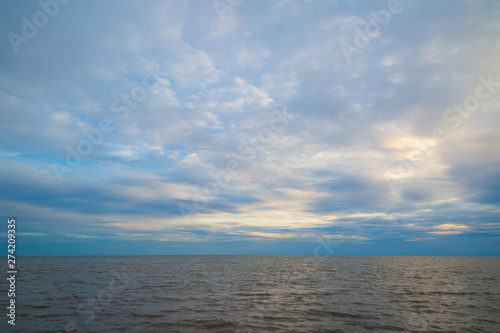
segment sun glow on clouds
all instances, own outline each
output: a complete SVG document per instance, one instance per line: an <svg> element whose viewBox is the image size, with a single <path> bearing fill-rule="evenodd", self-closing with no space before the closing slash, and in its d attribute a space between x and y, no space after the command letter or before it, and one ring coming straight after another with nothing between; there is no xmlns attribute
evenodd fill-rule
<svg viewBox="0 0 500 333"><path fill-rule="evenodd" d="M447 230L445 231L434 231L428 233L439 235L455 235L463 233L464 228L465 229L469 229L470 227L465 225L449 224L444 224L436 226L434 228L442 230ZM454 230L457 229L459 230Z"/></svg>
<svg viewBox="0 0 500 333"><path fill-rule="evenodd" d="M471 227L465 225L451 224L443 224L441 225L435 226L435 228L444 230L455 229L467 229Z"/></svg>

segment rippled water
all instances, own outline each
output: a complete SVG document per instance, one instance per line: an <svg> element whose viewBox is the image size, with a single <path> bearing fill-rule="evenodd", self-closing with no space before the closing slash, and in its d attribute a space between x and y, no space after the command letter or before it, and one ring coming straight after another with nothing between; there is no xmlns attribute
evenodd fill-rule
<svg viewBox="0 0 500 333"><path fill-rule="evenodd" d="M425 331L460 332L500 332L500 258L462 257L286 256L138 256L134 257L41 257L19 258L19 271L17 283L17 311L16 330L24 332L52 331L109 332L262 332L270 331L291 332ZM0 325L3 332L7 326L5 317Z"/></svg>

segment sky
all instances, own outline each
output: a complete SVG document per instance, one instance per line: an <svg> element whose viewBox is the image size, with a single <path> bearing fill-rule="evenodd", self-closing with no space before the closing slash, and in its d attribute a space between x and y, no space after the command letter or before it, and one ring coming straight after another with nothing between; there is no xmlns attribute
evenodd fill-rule
<svg viewBox="0 0 500 333"><path fill-rule="evenodd" d="M43 0L39 1L0 1L0 218L16 218L17 255L256 254L333 255L500 255L500 1L378 1L276 0L96 1ZM1 236L1 250L6 249L7 222Z"/></svg>

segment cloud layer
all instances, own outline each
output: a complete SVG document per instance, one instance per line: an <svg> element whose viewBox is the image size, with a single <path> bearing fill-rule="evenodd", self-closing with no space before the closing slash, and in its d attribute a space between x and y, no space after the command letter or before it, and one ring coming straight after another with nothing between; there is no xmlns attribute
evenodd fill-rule
<svg viewBox="0 0 500 333"><path fill-rule="evenodd" d="M447 254L500 255L500 66L500 5L496 2L361 1L346 3L327 1L245 1L218 7L211 1L111 1L62 2L50 1L1 3L0 47L0 206L6 218L14 215L20 222L25 254L99 254L92 249L99 244L104 254L131 254L130 243L141 253L312 254L324 238L340 246L334 251L347 254Z"/></svg>

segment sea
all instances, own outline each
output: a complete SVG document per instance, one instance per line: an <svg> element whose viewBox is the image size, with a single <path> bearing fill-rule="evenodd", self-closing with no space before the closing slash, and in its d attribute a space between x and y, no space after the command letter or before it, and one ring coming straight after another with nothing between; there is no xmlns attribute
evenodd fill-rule
<svg viewBox="0 0 500 333"><path fill-rule="evenodd" d="M10 287L3 279L1 332L500 332L500 257L326 256L109 256L67 257L17 257L15 326L8 324L6 290Z"/></svg>

